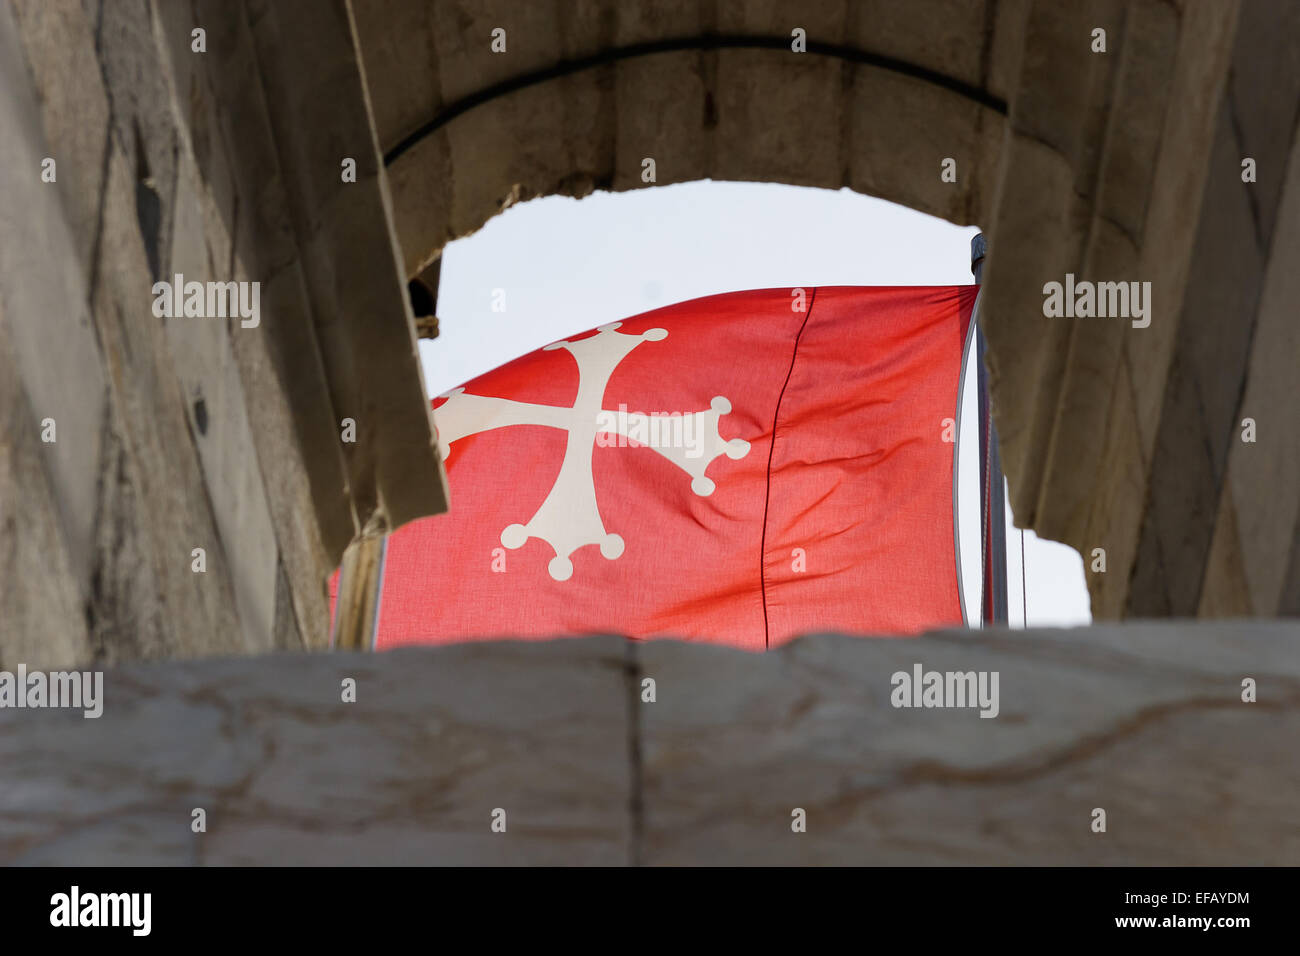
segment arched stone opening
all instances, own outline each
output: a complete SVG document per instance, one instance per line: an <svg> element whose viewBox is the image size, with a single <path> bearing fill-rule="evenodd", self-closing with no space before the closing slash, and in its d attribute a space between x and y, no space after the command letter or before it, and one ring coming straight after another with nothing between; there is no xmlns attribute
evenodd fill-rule
<svg viewBox="0 0 1300 956"><path fill-rule="evenodd" d="M671 17L624 25L608 19L546 51L535 50L538 12L517 11L501 20L527 49L498 56L475 48L429 51L420 43L421 27L379 4L361 4L357 19L379 138L394 199L394 219L406 269L413 275L428 264L447 241L466 235L515 201L551 194L582 196L597 188L618 191L706 178L854 189L963 224L977 222L990 207L1006 108L977 62L952 62L960 45L927 63L880 53L852 43L810 41L807 53L793 54L789 33L765 31L748 16L724 23L717 31L681 34ZM497 21L491 11L476 10L473 23L459 26L458 34L488 38ZM437 92L414 76L432 64L450 81ZM426 38L438 35L440 6L422 12ZM956 182L943 182L939 163L954 159ZM557 49L569 55L551 62Z"/></svg>
<svg viewBox="0 0 1300 956"><path fill-rule="evenodd" d="M405 269L414 276L444 245L523 197L643 188L643 160L654 159L655 184L712 178L851 188L987 231L993 251L985 279L991 392L1015 514L1042 536L1070 543L1086 557L1104 549L1107 570L1089 574L1094 615L1285 613L1299 570L1296 508L1289 507L1266 546L1220 521L1244 506L1255 528L1273 520L1229 487L1227 472L1241 388L1264 356L1251 346L1264 279L1278 283L1285 245L1240 223L1221 235L1221 212L1258 203L1243 187L1237 165L1243 150L1268 151L1274 172L1269 197L1279 202L1294 130L1293 110L1267 107L1265 62L1294 97L1298 74L1279 36L1295 36L1296 24L1257 7L1138 3L812 3L793 13L779 5L647 4L632 10L612 5L411 4L363 0L355 6L356 26ZM1114 281L1148 280L1158 292L1158 321L1140 331L1121 321L1045 318L1042 287L1069 274ZM1196 283L1240 288L1241 327L1216 334L1233 359L1232 368L1211 370L1197 341L1210 336L1205 298L1187 294ZM1256 248L1242 275L1191 268L1218 245ZM1233 107L1247 87L1257 89L1259 105L1241 127ZM1268 314L1268 339L1291 349L1279 315ZM1292 489L1300 478L1276 448L1270 453ZM1188 419L1198 399L1214 406L1208 419ZM806 30L808 52L792 50L794 29ZM940 176L945 158L956 160L956 183ZM493 30L505 30L505 51L492 52Z"/></svg>
<svg viewBox="0 0 1300 956"><path fill-rule="evenodd" d="M0 187L21 228L0 249L0 377L16 420L0 480L18 490L0 510L15 530L0 566L13 595L6 658L69 661L322 645L325 581L348 542L446 507L415 353L418 321L406 285L436 267L437 249L524 195L646 187L642 160L656 159L655 185L713 176L851 188L984 229L991 243L984 302L993 406L1016 517L1088 558L1094 617L1300 614L1300 400L1293 264L1300 253L1300 173L1296 138L1300 80L1300 7L1265 2L988 0L812 0L805 2L390 0L91 5L18 0L0 13L12 158ZM158 325L147 304L159 273L263 284L260 326ZM1151 323L1045 317L1043 286L1066 279L1151 282ZM203 546L211 569L199 578L184 556ZM48 447L36 425L58 419L58 445ZM942 180L943 158L956 160L956 182ZM355 443L340 432L346 420L362 423Z"/></svg>

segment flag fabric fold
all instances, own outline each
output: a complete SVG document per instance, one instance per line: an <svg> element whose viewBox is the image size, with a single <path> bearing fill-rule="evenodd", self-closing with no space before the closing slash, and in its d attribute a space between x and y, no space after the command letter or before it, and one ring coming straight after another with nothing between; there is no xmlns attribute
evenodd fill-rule
<svg viewBox="0 0 1300 956"><path fill-rule="evenodd" d="M434 400L434 414L450 487L451 512L410 523L388 536L374 646L611 633L637 638L670 637L763 651L803 633L837 631L891 635L962 623L953 528L953 467L960 367L976 286L944 287L830 287L740 292L692 300L600 327L523 356Z"/></svg>

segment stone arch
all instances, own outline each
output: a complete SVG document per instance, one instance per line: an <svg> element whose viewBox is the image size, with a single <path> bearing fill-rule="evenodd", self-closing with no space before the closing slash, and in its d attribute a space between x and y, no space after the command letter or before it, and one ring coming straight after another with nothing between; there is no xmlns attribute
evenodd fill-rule
<svg viewBox="0 0 1300 956"><path fill-rule="evenodd" d="M866 24L847 7L793 20L736 11L709 29L700 21L684 32L680 18L624 14L562 24L545 5L504 11L476 7L448 29L453 13L441 4L419 12L405 5L359 4L358 27L379 139L394 199L394 219L407 273L417 275L447 242L476 230L491 216L520 200L557 193L579 197L596 190L642 189L642 160L655 159L657 184L713 179L855 189L961 223L975 222L990 209L1005 121L1005 102L991 86L988 53L961 42L960 29L979 25L970 15L932 49L879 51L857 39ZM504 55L489 51L490 31L501 24L515 40ZM790 31L801 24L809 33L807 53L792 53ZM949 156L957 161L957 183L941 182L940 163Z"/></svg>
<svg viewBox="0 0 1300 956"><path fill-rule="evenodd" d="M417 275L449 240L470 233L507 205L532 196L640 188L641 159L655 157L658 184L709 178L852 188L963 224L979 223L990 240L984 303L992 402L1014 511L1024 525L1086 553L1106 547L1108 573L1088 576L1095 615L1293 612L1300 574L1300 515L1289 505L1279 518L1240 490L1279 473L1291 499L1300 477L1280 448L1248 465L1231 437L1248 380L1268 365L1268 348L1289 347L1279 299L1261 291L1281 284L1291 233L1274 229L1294 138L1300 71L1294 54L1300 15L1259 4L1027 0L763 3L540 3L356 0L353 11L380 154L386 154L395 228L407 276ZM1157 331L1131 335L1125 323L1044 319L1042 286L1069 273L1107 280L1150 280L1160 295ZM1250 192L1240 180L1240 157L1266 153L1272 181ZM807 31L808 53L788 51L794 27ZM489 40L497 27L507 30L507 53L492 53ZM939 163L956 158L958 183L942 183ZM1230 332L1215 317L1226 306L1242 316ZM1106 51L1093 49L1097 28L1107 31Z"/></svg>

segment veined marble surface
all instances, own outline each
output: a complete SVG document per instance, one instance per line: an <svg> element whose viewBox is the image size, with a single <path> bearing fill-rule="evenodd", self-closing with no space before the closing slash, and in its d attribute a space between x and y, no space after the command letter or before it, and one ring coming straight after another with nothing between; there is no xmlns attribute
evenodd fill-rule
<svg viewBox="0 0 1300 956"><path fill-rule="evenodd" d="M1014 632L945 632L908 640L813 636L765 655L666 641L632 644L613 637L536 642L495 642L379 654L293 655L132 665L104 673L103 716L85 720L79 710L0 709L0 862L11 864L1140 864L1295 864L1300 862L1300 625L1276 622L1189 622ZM923 671L999 673L997 717L985 718L973 707L895 707L893 674ZM1243 679L1255 680L1256 703L1242 702ZM1094 832L1094 809L1105 809L1106 832ZM347 678L356 680L355 703L342 700ZM206 831L193 832L194 809L206 814ZM791 829L797 808L806 815L806 833ZM654 702L644 702L646 678L654 680Z"/></svg>

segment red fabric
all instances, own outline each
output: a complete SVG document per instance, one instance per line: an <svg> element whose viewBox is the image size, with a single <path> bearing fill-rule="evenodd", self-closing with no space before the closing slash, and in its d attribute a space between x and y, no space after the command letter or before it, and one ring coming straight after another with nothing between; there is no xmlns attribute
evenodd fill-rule
<svg viewBox="0 0 1300 956"><path fill-rule="evenodd" d="M594 633L673 637L761 650L810 631L904 634L961 622L952 518L953 448L944 420L956 417L961 354L977 287L808 288L805 312L790 289L743 292L693 300L622 321L616 331L572 336L572 344L603 334L589 349L612 355L613 373L589 359L580 396L579 360L564 347L536 351L467 383L462 394L433 402L443 440L468 420L464 408L480 408L476 424L508 414L526 420L555 415L586 423L593 409L690 413L708 410L715 395L731 403L715 420L718 437L749 442L741 458L702 452L714 490L705 497L694 492L691 475L645 444L603 447L618 435L518 423L456 438L449 446L450 513L410 523L390 536L386 551L376 648L506 637L536 638ZM504 547L503 530L532 520L556 485L566 507L538 517L522 547ZM582 470L588 453L597 514L560 472L570 440L568 469ZM590 542L571 552L571 577L559 581L550 572L565 535ZM602 527L623 540L623 552L607 558L596 541ZM656 328L668 334L642 340L618 359L635 337ZM595 520L593 536L573 531ZM504 406L498 399L551 407Z"/></svg>

